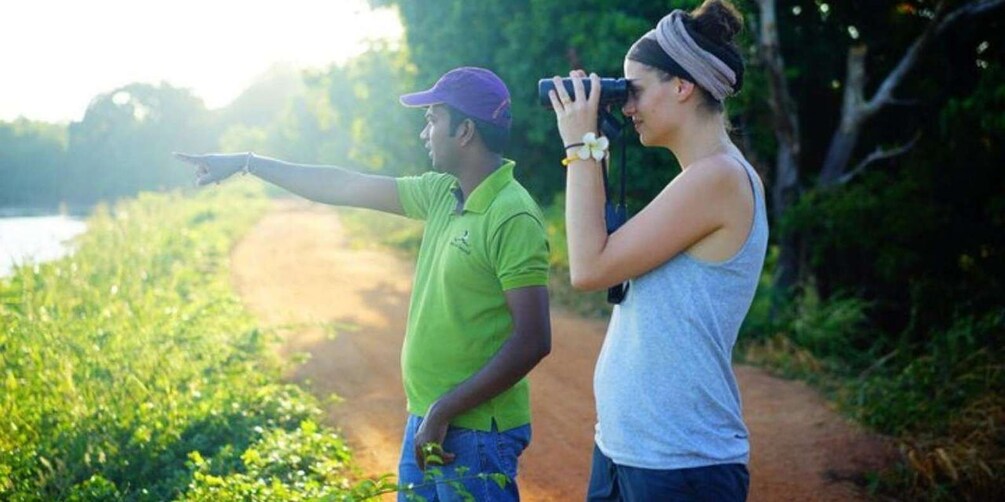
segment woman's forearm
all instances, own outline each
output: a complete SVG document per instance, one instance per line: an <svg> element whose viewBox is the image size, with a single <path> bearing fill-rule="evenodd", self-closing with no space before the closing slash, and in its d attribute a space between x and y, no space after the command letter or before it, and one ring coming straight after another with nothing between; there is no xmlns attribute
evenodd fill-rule
<svg viewBox="0 0 1005 502"><path fill-rule="evenodd" d="M605 218L603 181L600 163L592 159L572 161L568 167L566 194L566 226L570 273L570 278L573 288L587 290L597 289L594 277L598 277L601 266L600 257L607 241L606 223Z"/></svg>

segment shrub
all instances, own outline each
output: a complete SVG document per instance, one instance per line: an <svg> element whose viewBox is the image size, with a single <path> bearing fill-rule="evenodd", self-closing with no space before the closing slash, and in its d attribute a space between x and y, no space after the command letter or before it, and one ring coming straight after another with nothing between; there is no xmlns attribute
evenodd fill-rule
<svg viewBox="0 0 1005 502"><path fill-rule="evenodd" d="M267 201L258 193L236 183L223 189L203 191L196 196L142 194L136 199L96 209L74 255L59 261L16 269L14 276L0 280L0 462L0 500L167 500L204 489L210 477L249 476L258 469L292 493L301 489L299 478L278 474L274 466L288 464L313 476L320 472L330 481L349 459L341 440L310 425L320 412L314 399L299 388L279 383L279 368L266 349L271 336L258 330L230 289L227 261L231 244L259 217ZM249 462L256 454L270 464ZM335 487L347 487L344 477Z"/></svg>

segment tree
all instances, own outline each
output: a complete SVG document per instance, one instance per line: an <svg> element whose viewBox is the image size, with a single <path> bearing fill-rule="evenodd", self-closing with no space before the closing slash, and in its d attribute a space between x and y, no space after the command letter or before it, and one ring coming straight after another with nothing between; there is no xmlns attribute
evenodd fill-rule
<svg viewBox="0 0 1005 502"><path fill-rule="evenodd" d="M896 63L880 70L887 73L871 97L866 97L868 43L859 39L859 32L851 18L856 14L854 6L849 7L850 15L837 23L837 27L847 29L853 41L848 51L839 123L832 135L815 186L824 189L845 184L874 162L905 154L918 139L917 135L897 147L878 147L849 169L850 161L856 150L862 130L879 112L899 102L894 96L894 92L917 65L936 38L959 26L989 15L1005 6L1005 0L975 0L952 8L945 2L939 2L933 11L926 7L926 2L905 2L887 3L898 15L912 17L926 24L906 49L891 49L901 53ZM779 19L775 0L759 0L759 31L758 40L759 58L767 74L778 146L773 187L774 214L777 221L799 198L807 160L803 155L803 138L800 131L800 109L790 90L788 72L781 49ZM806 271L800 271L799 254L799 236L789 233L781 238L781 251L775 279L776 286L783 290L790 288ZM815 9L826 20L832 8L828 3L809 3L807 16L812 16ZM790 2L796 4L792 11L798 16L806 2Z"/></svg>
<svg viewBox="0 0 1005 502"><path fill-rule="evenodd" d="M268 129L268 151L276 155L304 162L348 165L393 175L421 172L429 167L418 137L422 127L422 114L399 105L399 95L416 90L414 82L415 67L410 63L407 51L378 43L359 56L345 63L305 74L305 92L290 100Z"/></svg>
<svg viewBox="0 0 1005 502"><path fill-rule="evenodd" d="M21 206L54 206L61 200L67 138L65 125L36 122L21 118L11 122L0 122L0 203L0 207Z"/></svg>
<svg viewBox="0 0 1005 502"><path fill-rule="evenodd" d="M69 126L68 175L75 183L73 191L67 194L67 199L76 202L93 202L100 199L112 199L138 191L191 185L191 174L178 167L169 154L173 151L206 151L214 149L218 134L211 126L208 114L202 102L188 91L167 85L131 84L96 97L90 104L82 121Z"/></svg>

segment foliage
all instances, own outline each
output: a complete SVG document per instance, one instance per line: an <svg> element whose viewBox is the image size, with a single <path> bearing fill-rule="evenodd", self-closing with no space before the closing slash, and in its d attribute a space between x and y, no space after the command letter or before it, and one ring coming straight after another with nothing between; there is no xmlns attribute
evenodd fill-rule
<svg viewBox="0 0 1005 502"><path fill-rule="evenodd" d="M60 178L60 167L65 162L66 144L66 128L60 125L33 122L22 118L10 123L0 122L0 178L3 182L0 192L0 207L37 205L39 200L44 200L49 192L54 190L62 192L68 188ZM21 167L31 166L30 170Z"/></svg>
<svg viewBox="0 0 1005 502"><path fill-rule="evenodd" d="M195 498L206 492L213 476L263 475L273 490L300 490L298 483L321 477L328 483L341 471L343 488L348 455L341 440L309 422L320 413L313 399L297 387L278 384L278 368L265 351L269 336L256 329L230 289L226 263L231 242L261 214L265 200L251 192L238 188L203 192L193 200L174 195L149 195L96 210L74 256L56 262L18 268L12 277L0 280L0 376L4 390L0 395L0 498L8 500L99 499L162 500L180 497L191 489ZM305 478L288 475L287 467L311 473Z"/></svg>
<svg viewBox="0 0 1005 502"><path fill-rule="evenodd" d="M323 497L330 497L334 500L347 499L351 487L345 476L351 458L348 449L338 436L322 431L313 421L307 420L294 430L272 429L264 432L259 439L240 455L241 469L234 469L226 466L222 469L216 466L213 459L205 459L196 451L190 452L188 465L194 470L193 478L183 499L191 501L252 500L316 500Z"/></svg>
<svg viewBox="0 0 1005 502"><path fill-rule="evenodd" d="M1005 431L1002 427L1005 410L1001 389L1005 387L1005 354L999 344L989 344L988 340L1000 339L1005 332L1005 308L981 318L962 318L948 329L932 333L930 342L922 349L906 354L895 353L885 367L866 372L842 388L838 402L862 422L900 437L907 463L898 476L888 476L887 490L914 497L930 497L947 500L970 499L993 499L1005 483L1002 474L1005 463Z"/></svg>
<svg viewBox="0 0 1005 502"><path fill-rule="evenodd" d="M300 162L333 164L395 175L419 173L427 169L428 163L418 138L423 118L421 112L401 106L397 100L400 95L414 91L412 76L416 71L406 51L377 43L369 51L339 66L334 65L323 71L314 71L304 74L306 92L294 98L276 118L269 130L269 144L263 152Z"/></svg>
<svg viewBox="0 0 1005 502"><path fill-rule="evenodd" d="M868 322L869 302L847 295L821 302L817 292L807 287L771 318L755 306L768 304L760 293L744 330L758 329L741 337L742 357L746 362L767 366L783 375L809 380L834 398L840 409L867 426L898 439L906 462L881 476L879 491L912 498L961 499L984 499L1000 490L1005 481L1000 474L1005 463L1005 431L1001 426L1005 405L1000 390L1005 387L1005 352L997 342L1005 332L1005 309L1000 308L980 317L962 317L945 330L928 330L925 343L911 343L905 338L893 342Z"/></svg>
<svg viewBox="0 0 1005 502"><path fill-rule="evenodd" d="M751 363L769 366L786 376L806 379L827 386L829 375L846 376L872 359L874 335L868 325L868 303L853 296L833 298L824 302L813 286L807 286L788 304L774 315L757 307L766 308L772 303L763 294L758 297L745 324L742 339L744 360Z"/></svg>
<svg viewBox="0 0 1005 502"><path fill-rule="evenodd" d="M63 194L64 200L79 203L90 203L134 194L137 190L184 186L190 183L191 173L177 165L170 155L171 151L204 151L211 148L215 141L215 134L207 134L210 124L209 116L202 102L188 91L167 85L131 84L93 98L82 121L70 124L68 131L69 141L65 174L74 184L71 191Z"/></svg>
<svg viewBox="0 0 1005 502"><path fill-rule="evenodd" d="M924 349L905 354L888 362L889 371L871 371L853 383L842 398L850 404L869 403L871 405L857 410L857 418L881 430L896 434L916 432L920 430L934 434L944 434L958 411L1005 386L1005 376L1001 366L1005 359L1000 348L990 347L987 340L1001 337L1005 330L1005 309L981 319L963 318L946 330L934 332L931 340Z"/></svg>

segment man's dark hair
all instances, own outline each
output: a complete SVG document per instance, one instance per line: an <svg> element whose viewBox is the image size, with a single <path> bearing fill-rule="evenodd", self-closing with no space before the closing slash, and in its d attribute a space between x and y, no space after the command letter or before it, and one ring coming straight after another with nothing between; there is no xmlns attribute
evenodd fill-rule
<svg viewBox="0 0 1005 502"><path fill-rule="evenodd" d="M510 135L509 128L501 127L470 116L463 113L450 106L445 106L449 113L450 117L450 136L453 137L457 129L464 120L470 120L474 125L480 137L488 149L494 153L502 154L508 146Z"/></svg>

